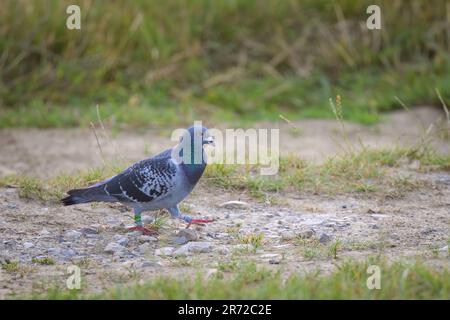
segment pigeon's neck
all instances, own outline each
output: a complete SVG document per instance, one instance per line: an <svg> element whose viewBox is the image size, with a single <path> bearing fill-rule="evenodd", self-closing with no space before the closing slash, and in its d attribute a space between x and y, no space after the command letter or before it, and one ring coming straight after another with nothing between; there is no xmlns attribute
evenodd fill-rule
<svg viewBox="0 0 450 320"><path fill-rule="evenodd" d="M188 150L189 154L184 157L184 150L181 144L176 147L175 148L181 160L180 166L187 178L190 184L194 185L198 182L202 175L206 167L206 154L204 151L202 146L199 148L194 149L193 142L189 151Z"/></svg>

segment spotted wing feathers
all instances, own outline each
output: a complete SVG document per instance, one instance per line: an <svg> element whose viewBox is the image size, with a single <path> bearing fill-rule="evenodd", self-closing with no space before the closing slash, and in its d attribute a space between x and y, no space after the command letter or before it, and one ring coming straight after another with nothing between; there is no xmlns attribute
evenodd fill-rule
<svg viewBox="0 0 450 320"><path fill-rule="evenodd" d="M149 203L168 194L175 184L175 180L177 167L172 161L170 155L170 149L157 156L136 163L124 171L113 177L88 188L72 190L68 192L70 196L61 200L65 205L69 205L78 203L96 201L136 203Z"/></svg>

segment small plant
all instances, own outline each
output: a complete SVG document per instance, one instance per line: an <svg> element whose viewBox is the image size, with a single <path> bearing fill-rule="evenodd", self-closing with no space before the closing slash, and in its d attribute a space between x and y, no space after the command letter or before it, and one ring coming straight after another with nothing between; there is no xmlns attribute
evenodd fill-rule
<svg viewBox="0 0 450 320"><path fill-rule="evenodd" d="M8 261L2 264L1 263L1 268L7 272L15 272L19 271L20 267L19 263L15 261Z"/></svg>
<svg viewBox="0 0 450 320"><path fill-rule="evenodd" d="M150 224L149 223L148 228L156 231L160 231L160 230L164 229L167 224L167 218L163 215L165 214L160 214L160 212L156 212L158 213L155 213L155 217L154 221Z"/></svg>
<svg viewBox="0 0 450 320"><path fill-rule="evenodd" d="M36 258L32 258L32 262L36 264L45 265L54 265L55 263L55 261L50 257L39 257L41 258L34 257Z"/></svg>
<svg viewBox="0 0 450 320"><path fill-rule="evenodd" d="M261 233L249 233L251 234L242 235L238 235L238 240L243 243L246 244L250 244L256 249L262 246L263 242L264 235Z"/></svg>
<svg viewBox="0 0 450 320"><path fill-rule="evenodd" d="M338 239L329 245L328 251L328 255L334 259L337 259L338 257L338 252L341 247L341 241Z"/></svg>
<svg viewBox="0 0 450 320"><path fill-rule="evenodd" d="M238 264L237 261L219 261L218 264L218 270L222 272L230 272L234 271L238 268Z"/></svg>

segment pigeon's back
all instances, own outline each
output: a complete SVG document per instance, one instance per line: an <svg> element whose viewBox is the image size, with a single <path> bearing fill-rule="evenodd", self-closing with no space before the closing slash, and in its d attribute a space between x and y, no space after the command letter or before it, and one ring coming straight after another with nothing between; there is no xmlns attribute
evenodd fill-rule
<svg viewBox="0 0 450 320"><path fill-rule="evenodd" d="M175 186L178 166L171 160L171 148L153 157L138 162L117 175L86 188L70 190L67 197L62 199L63 205L69 205L96 201L129 203L146 204L153 202L169 193Z"/></svg>

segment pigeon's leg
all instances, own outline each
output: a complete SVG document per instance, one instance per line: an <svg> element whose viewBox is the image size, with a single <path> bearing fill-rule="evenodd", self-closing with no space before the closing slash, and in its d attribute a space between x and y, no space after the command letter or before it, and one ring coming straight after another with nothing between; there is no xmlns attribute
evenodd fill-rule
<svg viewBox="0 0 450 320"><path fill-rule="evenodd" d="M173 218L177 218L182 220L188 223L187 227L188 229L191 224L201 224L210 223L214 221L215 220L207 219L194 219L189 216L189 215L182 215L177 205L176 207L168 208L168 210Z"/></svg>
<svg viewBox="0 0 450 320"><path fill-rule="evenodd" d="M142 220L141 219L141 215L142 209L135 207L134 210L134 216L135 226L128 229L130 231L140 231L142 234L147 235L158 235L158 232L155 230L151 230L143 226Z"/></svg>

